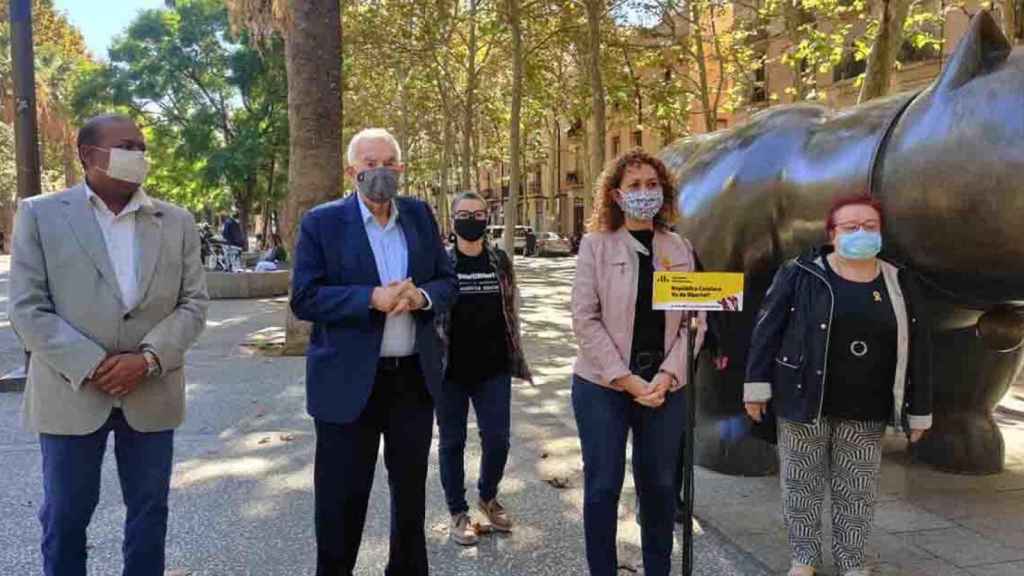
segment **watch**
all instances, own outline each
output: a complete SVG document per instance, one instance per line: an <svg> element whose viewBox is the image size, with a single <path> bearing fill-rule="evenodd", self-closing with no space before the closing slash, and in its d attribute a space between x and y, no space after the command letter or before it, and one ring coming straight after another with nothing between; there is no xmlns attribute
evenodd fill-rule
<svg viewBox="0 0 1024 576"><path fill-rule="evenodd" d="M159 374L161 370L161 367L158 359L155 353L151 350L145 348L142 352L147 365L146 377L151 377Z"/></svg>

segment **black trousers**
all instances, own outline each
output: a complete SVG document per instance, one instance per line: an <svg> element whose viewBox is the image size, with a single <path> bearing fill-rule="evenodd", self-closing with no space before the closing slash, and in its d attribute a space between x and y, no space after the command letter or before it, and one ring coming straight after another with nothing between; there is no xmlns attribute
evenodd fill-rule
<svg viewBox="0 0 1024 576"><path fill-rule="evenodd" d="M364 410L356 421L344 425L319 420L315 422L317 436L314 478L318 576L351 576L356 563L372 487L381 437L384 441L384 457L390 491L391 517L389 560L384 573L388 576L425 576L429 574L425 538L425 486L433 427L433 404L416 357L397 360L381 359L372 393Z"/></svg>

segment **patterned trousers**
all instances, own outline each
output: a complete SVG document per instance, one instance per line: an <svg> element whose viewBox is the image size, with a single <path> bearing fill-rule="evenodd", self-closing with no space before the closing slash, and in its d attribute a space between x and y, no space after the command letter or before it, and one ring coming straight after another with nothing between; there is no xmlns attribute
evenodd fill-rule
<svg viewBox="0 0 1024 576"><path fill-rule="evenodd" d="M821 519L826 483L830 484L832 507L833 557L840 574L864 567L864 549L871 531L879 481L882 450L881 442L885 427L885 422L864 422L824 417L815 425L802 424L780 419L778 444L780 456L784 519L787 528L793 564L819 566L822 554L822 534Z"/></svg>

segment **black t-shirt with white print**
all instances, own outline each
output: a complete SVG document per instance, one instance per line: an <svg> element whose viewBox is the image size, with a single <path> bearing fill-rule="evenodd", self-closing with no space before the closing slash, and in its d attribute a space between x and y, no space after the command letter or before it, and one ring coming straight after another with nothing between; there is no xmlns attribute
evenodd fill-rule
<svg viewBox="0 0 1024 576"><path fill-rule="evenodd" d="M465 384L475 383L508 370L508 349L504 310L497 272L491 264L486 250L477 256L467 256L456 250L456 269L459 285L459 296L451 314L451 335L448 374L450 380Z"/></svg>

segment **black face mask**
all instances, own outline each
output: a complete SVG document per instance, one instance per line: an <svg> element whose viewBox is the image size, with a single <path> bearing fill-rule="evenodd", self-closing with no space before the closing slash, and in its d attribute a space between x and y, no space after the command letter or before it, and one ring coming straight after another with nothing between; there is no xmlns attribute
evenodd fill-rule
<svg viewBox="0 0 1024 576"><path fill-rule="evenodd" d="M487 224L487 220L478 220L474 218L458 219L454 221L454 226L457 236L469 242L474 242L482 238L486 230Z"/></svg>

